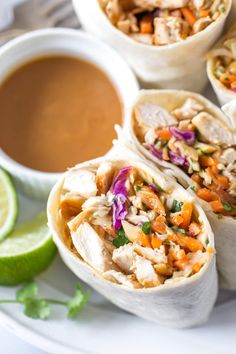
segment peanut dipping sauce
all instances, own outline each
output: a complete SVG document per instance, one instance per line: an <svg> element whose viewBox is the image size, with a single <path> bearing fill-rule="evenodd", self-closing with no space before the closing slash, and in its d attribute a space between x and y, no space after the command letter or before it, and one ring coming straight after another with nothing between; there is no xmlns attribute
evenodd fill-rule
<svg viewBox="0 0 236 354"><path fill-rule="evenodd" d="M112 141L115 137L114 124L117 123L121 124L123 107L115 88L104 72L94 65L81 59L64 56L55 56L36 59L23 65L10 74L0 85L0 147L14 160L28 167L45 172L61 172L77 163L100 156L107 152L112 147Z"/></svg>

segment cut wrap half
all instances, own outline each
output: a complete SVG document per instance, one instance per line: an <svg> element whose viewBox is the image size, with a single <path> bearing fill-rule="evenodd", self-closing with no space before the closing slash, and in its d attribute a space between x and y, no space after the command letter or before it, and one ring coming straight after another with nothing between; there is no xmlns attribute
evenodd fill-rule
<svg viewBox="0 0 236 354"><path fill-rule="evenodd" d="M99 0L92 0L88 1L80 0L73 0L74 5L84 29L100 38L116 49L126 60L133 69L141 81L144 87L149 88L170 88L191 90L197 92L201 92L207 83L207 77L205 73L205 62L204 58L207 53L212 47L221 34L232 4L232 0L222 1L220 0L194 1L197 11L207 17L197 18L188 7L184 6L189 2L185 0L159 1L134 0L101 0L102 7L99 4ZM153 16L153 25L156 24L156 37L160 37L163 45L148 45L144 43L152 41L153 34L147 33L141 33L139 26L141 21L138 13L133 14L129 12L129 5L136 7L134 11L141 12L141 18L144 7L151 8L151 14L145 11L145 15ZM114 18L114 7L118 10L118 17L122 22L119 24L122 26L127 25L131 35L128 35L113 25L106 14L107 12ZM190 25L192 35L186 37L184 27L189 26L183 18L183 11L192 24ZM199 26L203 29L196 32L192 31L195 26ZM123 15L120 9L121 3L124 8L128 9ZM136 27L137 33L131 33L131 28ZM172 6L172 16L168 15ZM105 6L105 12L101 8ZM154 6L149 6L151 2ZM182 7L182 12L178 9Z"/></svg>
<svg viewBox="0 0 236 354"><path fill-rule="evenodd" d="M236 25L234 25L224 37L220 41L212 51L208 54L207 67L207 71L208 77L216 94L221 105L223 105L232 100L236 98Z"/></svg>
<svg viewBox="0 0 236 354"><path fill-rule="evenodd" d="M194 198L171 178L167 178L157 169L132 156L132 159L102 158L81 164L65 173L63 177L53 188L48 201L48 219L54 240L66 264L76 275L119 307L141 317L169 327L184 328L198 325L206 321L213 307L217 293L217 276L215 264L213 233L203 210L194 200ZM181 219L179 226L174 222Z"/></svg>
<svg viewBox="0 0 236 354"><path fill-rule="evenodd" d="M134 106L129 123L129 128L133 144L144 156L173 175L185 188L190 188L191 193L196 193L208 217L214 232L217 252L217 263L221 278L221 286L232 289L236 289L236 166L236 134L229 126L235 129L235 120L230 121L219 108L200 95L184 91L166 90L151 90L141 92Z"/></svg>

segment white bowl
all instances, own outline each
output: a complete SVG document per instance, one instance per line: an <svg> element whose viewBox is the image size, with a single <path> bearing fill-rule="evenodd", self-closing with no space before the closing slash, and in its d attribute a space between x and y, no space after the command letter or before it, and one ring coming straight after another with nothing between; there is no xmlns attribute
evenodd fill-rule
<svg viewBox="0 0 236 354"><path fill-rule="evenodd" d="M228 8L224 15L219 18L202 31L182 41L168 45L163 46L145 45L134 40L112 25L108 18L99 6L98 0L73 0L74 8L84 29L90 33L96 36L115 48L127 61L133 69L145 88L182 89L197 92L201 92L207 84L207 77L205 67L205 56L222 32L225 21L231 8L232 0L228 0Z"/></svg>
<svg viewBox="0 0 236 354"><path fill-rule="evenodd" d="M138 91L138 84L134 75L129 67L123 59L110 47L82 31L58 28L60 29L43 29L27 33L5 44L0 50L0 84L6 77L10 73L17 67L33 58L56 54L62 54L85 59L95 64L104 71L113 83L119 94L124 107L124 112L123 117L125 121L126 112L130 109ZM0 165L8 171L12 176L18 188L25 194L29 196L42 199L47 197L51 189L61 174L59 173L46 173L31 169L18 163L11 158L0 148Z"/></svg>

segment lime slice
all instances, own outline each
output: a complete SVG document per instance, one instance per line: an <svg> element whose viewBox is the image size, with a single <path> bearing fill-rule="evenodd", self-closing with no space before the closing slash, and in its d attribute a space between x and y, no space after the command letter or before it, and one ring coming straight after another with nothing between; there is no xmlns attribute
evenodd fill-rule
<svg viewBox="0 0 236 354"><path fill-rule="evenodd" d="M46 213L40 213L36 218L20 226L12 232L7 239L0 243L0 285L15 285L33 278L48 267L56 252L56 248L53 242L47 223Z"/></svg>
<svg viewBox="0 0 236 354"><path fill-rule="evenodd" d="M0 168L0 241L4 239L13 229L15 225L18 214L18 201L16 192L12 182L9 175L5 171Z"/></svg>

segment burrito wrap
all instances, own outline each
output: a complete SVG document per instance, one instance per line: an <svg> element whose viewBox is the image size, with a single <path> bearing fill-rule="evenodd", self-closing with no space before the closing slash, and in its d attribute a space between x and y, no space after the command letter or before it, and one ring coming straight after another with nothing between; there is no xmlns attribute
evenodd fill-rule
<svg viewBox="0 0 236 354"><path fill-rule="evenodd" d="M236 222L235 218L228 216L223 216L221 218L213 212L209 204L203 200L197 197L192 188L196 188L195 182L181 169L172 163L158 159L148 150L142 145L137 137L137 130L135 134L135 125L136 127L134 108L127 125L127 129L129 132L131 143L123 141L123 144L131 144L131 146L153 163L160 168L167 174L173 177L182 185L192 193L202 206L211 224L215 237L217 257L216 256L218 270L220 275L220 285L225 288L236 290L236 239L235 234ZM165 90L142 90L134 106L135 107L145 102L152 103L162 107L170 112L183 105L187 98L191 98L197 101L204 106L204 109L218 120L222 122L234 136L234 130L230 130L230 126L234 126L230 120L225 116L221 110L208 100L201 95L185 91Z"/></svg>
<svg viewBox="0 0 236 354"><path fill-rule="evenodd" d="M48 222L53 234L53 238L66 265L81 279L107 298L116 305L125 310L136 315L164 326L179 328L183 328L195 326L205 322L208 318L214 304L217 293L217 275L215 265L215 257L212 253L206 262L199 272L187 278L150 288L143 288L131 289L126 286L115 283L105 279L101 274L92 267L83 261L76 251L70 248L65 238L64 227L64 223L58 211L59 207L62 190L66 175L64 175L54 187L49 197L47 210L48 216ZM132 159L128 158L122 159L127 165L135 167L143 171L149 176L157 180L161 188L171 191L175 197L180 197L184 200L193 202L193 197L174 181L166 177L150 163L145 163L136 155L132 155ZM198 204L194 204L194 208L208 237L210 247L214 248L214 243L213 234L205 214L202 209ZM120 163L120 158L102 158L80 164L74 167L73 171L83 168L97 168L104 161L115 163Z"/></svg>

